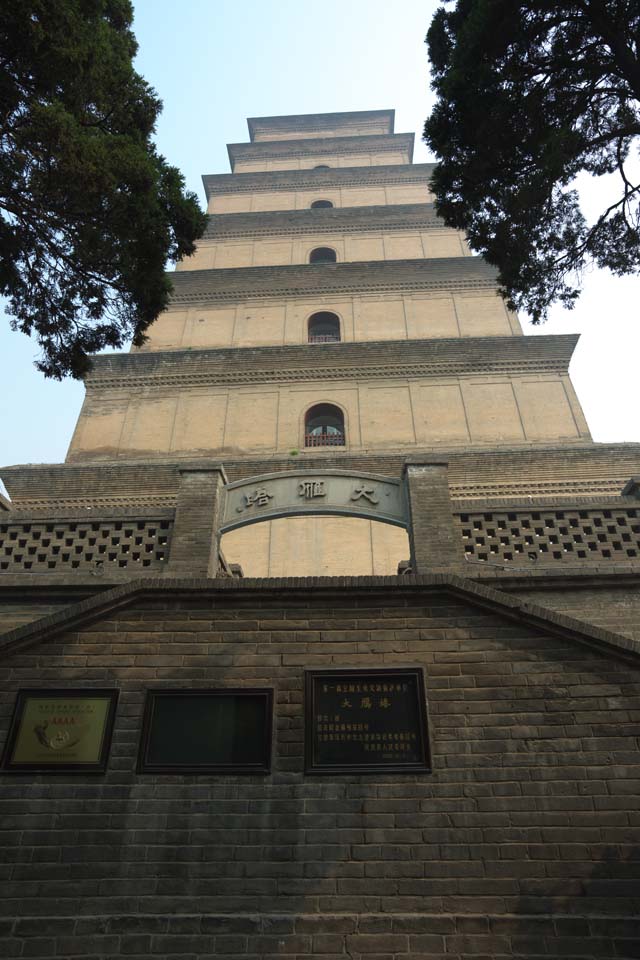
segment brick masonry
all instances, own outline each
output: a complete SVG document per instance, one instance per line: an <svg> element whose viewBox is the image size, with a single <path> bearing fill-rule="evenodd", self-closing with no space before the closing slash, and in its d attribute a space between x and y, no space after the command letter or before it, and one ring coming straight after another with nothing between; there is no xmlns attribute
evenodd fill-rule
<svg viewBox="0 0 640 960"><path fill-rule="evenodd" d="M531 600L559 613L574 617L588 617L590 622L606 629L611 630L640 641L640 593L637 582L630 585L619 582L614 585L605 583L581 589L574 585L558 584L555 589L541 588L534 590L521 586L515 590L516 594L524 600Z"/></svg>
<svg viewBox="0 0 640 960"><path fill-rule="evenodd" d="M327 170L278 170L266 172L203 175L203 185L208 199L220 193L224 194L233 192L252 193L263 191L288 190L310 187L316 188L355 185L361 186L385 185L390 182L410 184L417 183L423 184L426 188L435 168L435 164L422 164L400 165L394 164L370 167L356 167L334 168Z"/></svg>
<svg viewBox="0 0 640 960"><path fill-rule="evenodd" d="M640 444L588 444L573 447L556 445L534 448L513 446L479 451L428 448L419 452L426 459L447 460L452 498L465 497L461 509L489 509L495 497L543 498L563 496L578 497L588 503L590 497L618 497L629 476L640 468ZM203 465L214 461L185 457L181 459L134 460L52 465L29 465L3 468L2 474L16 510L50 510L54 504L57 513L72 505L76 506L159 502L175 506L180 470L190 464ZM285 457L271 454L258 458L225 458L223 463L230 482L261 474L296 469L338 469L362 471L400 478L408 454L382 452L360 456L332 449L330 456L317 452ZM504 507L501 499L496 506Z"/></svg>
<svg viewBox="0 0 640 960"><path fill-rule="evenodd" d="M153 340L148 353L99 361L88 385L129 390L136 440L123 448L108 445L108 409L97 410L102 461L50 466L21 466L3 471L13 502L0 498L10 552L18 524L30 568L3 570L0 651L0 744L4 742L18 688L116 686L121 692L108 771L105 775L0 775L0 955L10 957L120 957L195 960L212 956L475 960L552 957L610 960L639 957L640 636L637 626L638 560L616 525L606 543L582 528L562 533L562 571L538 562L546 545L558 552L551 516L539 535L523 522L553 497L560 511L581 509L589 522L602 499L617 498L631 518L640 445L593 445L567 382L575 431L556 420L547 376L565 370L573 338L523 340L514 317L496 325L494 271L474 257L447 256L426 241L426 256L390 244L383 261L345 244L343 262L316 267L299 262L302 246L262 262L258 243L226 266L175 273L174 323L232 322L243 350L214 338ZM479 410L493 402L501 364L542 380L545 408L525 383L518 410L530 409L531 433L496 421L479 431L414 434L421 462L407 467L415 571L447 570L446 575L252 581L230 579L181 581L174 576L216 576L222 458L230 480L283 470L337 468L401 477L406 458L396 393L385 401L385 445L325 454L300 451L292 429L255 453L236 420L233 447L216 447L208 433L181 446L181 433L199 423L215 425L220 415L189 400L182 421L174 404L136 413L141 394L172 390L186 378L194 395L211 384L243 386L242 407L266 415L252 384L323 377L323 393L334 378L383 380L380 363L415 387L415 343L420 338L419 359L446 376L489 378ZM305 667L388 667L418 665L425 671L434 767L431 774L303 775L303 682ZM223 230L277 232L290 220L292 235L306 223L366 226L373 221L393 240L391 225L432 218L427 185L433 165L383 164L371 153L371 167L267 171L205 177L205 186ZM152 686L205 687L270 686L275 694L274 762L269 776L160 776L135 773L145 693ZM168 557L134 583L136 537L113 527L114 567L99 574L80 541L97 517L119 522L125 514L171 522ZM311 309L347 310L351 343L306 347L306 314ZM464 554L451 510L475 514L489 562ZM371 133L391 142L391 112L348 116L353 137ZM252 140L285 133L300 117L252 119ZM577 567L565 546L591 534L598 540L590 562ZM535 536L534 565L495 563ZM345 114L305 118L302 134L342 126ZM507 534L494 527L495 509L513 508L524 507ZM401 306L407 341L380 340L380 311L389 339ZM289 150L280 142L240 149L247 157ZM65 522L63 534L41 548L51 519ZM445 423L451 404L427 404L433 422ZM333 196L335 209L311 211L310 202ZM51 558L69 546L72 570ZM449 575L460 570L494 589ZM176 430L165 440L161 424L175 421Z"/></svg>
<svg viewBox="0 0 640 960"><path fill-rule="evenodd" d="M405 467L405 478L409 517L410 564L414 573L427 573L437 569L460 570L464 561L460 536L453 523L448 481L448 466L446 462L408 462Z"/></svg>
<svg viewBox="0 0 640 960"><path fill-rule="evenodd" d="M640 951L637 893L640 876L638 795L640 674L635 664L558 634L563 618L543 630L519 610L499 612L478 589L325 583L175 587L127 600L121 587L100 614L90 600L81 619L48 635L3 655L1 722L3 740L17 689L22 686L117 686L121 692L108 772L105 776L2 776L2 956L149 957L303 956L388 958L633 957ZM303 777L302 687L304 667L409 665L424 666L434 759L432 775ZM266 777L138 776L135 769L145 688L153 686L274 686L276 706L273 774Z"/></svg>

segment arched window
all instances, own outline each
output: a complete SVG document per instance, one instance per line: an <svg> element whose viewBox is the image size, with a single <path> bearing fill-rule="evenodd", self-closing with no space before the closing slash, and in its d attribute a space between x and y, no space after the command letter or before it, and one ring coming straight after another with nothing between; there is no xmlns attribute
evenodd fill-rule
<svg viewBox="0 0 640 960"><path fill-rule="evenodd" d="M320 263L333 263L337 261L336 251L331 248L325 247L320 247L312 250L309 256L309 263L315 264Z"/></svg>
<svg viewBox="0 0 640 960"><path fill-rule="evenodd" d="M345 439L344 419L341 409L331 404L318 404L309 409L305 417L305 447L345 446Z"/></svg>
<svg viewBox="0 0 640 960"><path fill-rule="evenodd" d="M313 167L313 169L330 169L330 166L325 164L321 164Z"/></svg>
<svg viewBox="0 0 640 960"><path fill-rule="evenodd" d="M328 312L317 312L310 317L308 323L308 342L313 343L339 342L341 340L339 319L334 313Z"/></svg>
<svg viewBox="0 0 640 960"><path fill-rule="evenodd" d="M312 202L310 206L314 209L321 208L331 208L334 206L332 202L328 200L324 199L320 199Z"/></svg>

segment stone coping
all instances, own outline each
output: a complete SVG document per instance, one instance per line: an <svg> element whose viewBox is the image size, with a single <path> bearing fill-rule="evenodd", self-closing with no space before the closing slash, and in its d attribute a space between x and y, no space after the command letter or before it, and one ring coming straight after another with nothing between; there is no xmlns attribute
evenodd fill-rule
<svg viewBox="0 0 640 960"><path fill-rule="evenodd" d="M606 444L581 441L575 444L515 445L498 448L473 448L466 444L458 448L430 447L405 452L361 454L314 451L314 455L293 457L281 455L240 457L231 453L222 460L230 481L276 471L338 469L375 473L400 478L405 462L418 459L448 461L450 486L457 487L469 483L470 470L480 483L523 483L530 474L555 486L593 483L621 473L619 491L624 486L629 475L637 473L640 466L640 443ZM151 459L86 460L72 463L8 465L0 469L11 496L13 510L19 510L21 501L38 502L38 510L50 510L52 504L71 497L81 510L87 505L105 510L112 508L107 501L122 497L126 509L158 510L158 498L166 499L169 507L174 502L181 470L195 467L216 469L221 459L188 454L183 457L159 457ZM505 499L533 508L539 503L542 510L550 500L555 503L559 497L535 497L524 494L514 497L453 498L454 509L464 503L462 512L501 509ZM575 502L584 499L573 491L566 494ZM620 505L631 506L631 500L621 498ZM592 504L592 494L586 492L586 504ZM601 495L596 498L598 503L610 498ZM127 507L127 501L135 502L135 508Z"/></svg>
<svg viewBox="0 0 640 960"><path fill-rule="evenodd" d="M640 560L624 562L597 562L581 565L536 566L532 564L531 568L507 566L500 568L477 564L466 564L461 559L462 578L472 583L494 585L501 591L587 589L596 588L609 589L619 587L640 586ZM41 601L50 598L75 602L74 597L84 598L136 581L176 579L171 570L136 570L133 575L129 571L108 568L100 575L85 568L52 572L3 572L0 576L0 599L14 598ZM397 582L398 586L413 582L411 573L377 578ZM229 578L220 578L207 583L218 583ZM272 578L264 578L260 581L269 584ZM326 581L345 579L326 577ZM243 582L257 579L243 577ZM315 578L295 578L299 580L312 580ZM372 578L351 577L355 580Z"/></svg>
<svg viewBox="0 0 640 960"><path fill-rule="evenodd" d="M325 605L329 598L338 599L341 604L366 600L370 604L373 596L383 603L391 596L405 597L415 603L424 597L443 594L538 629L549 634L582 644L640 667L640 643L622 635L586 623L448 572L440 572L429 575L282 578L264 579L179 579L161 578L132 581L70 605L63 609L8 631L0 637L0 652L6 654L84 627L101 618L130 606L140 600L147 602L155 598L166 603L172 599L181 600L191 597L227 603L235 597L267 603L276 598L279 605L298 604L302 601L310 606Z"/></svg>

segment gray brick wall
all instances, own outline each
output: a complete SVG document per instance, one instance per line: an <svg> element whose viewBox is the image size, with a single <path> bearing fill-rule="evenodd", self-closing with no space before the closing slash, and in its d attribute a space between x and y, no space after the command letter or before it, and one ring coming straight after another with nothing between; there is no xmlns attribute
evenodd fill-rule
<svg viewBox="0 0 640 960"><path fill-rule="evenodd" d="M640 641L640 593L637 584L625 586L620 583L613 586L593 586L581 589L577 586L564 585L561 589L527 589L522 586L511 591L521 599L528 600L564 615L579 618L588 618L590 623Z"/></svg>
<svg viewBox="0 0 640 960"><path fill-rule="evenodd" d="M150 598L71 632L5 656L0 707L0 738L3 742L18 686L119 686L121 692L109 767L106 776L1 777L0 932L5 956L194 958L244 956L411 958L589 957L622 958L640 955L639 887L640 675L635 667L444 594L342 588L340 592L243 591ZM435 767L431 775L302 776L302 685L304 667L424 665ZM145 688L155 686L274 685L276 693L274 766L267 777L190 777L137 775L135 767Z"/></svg>

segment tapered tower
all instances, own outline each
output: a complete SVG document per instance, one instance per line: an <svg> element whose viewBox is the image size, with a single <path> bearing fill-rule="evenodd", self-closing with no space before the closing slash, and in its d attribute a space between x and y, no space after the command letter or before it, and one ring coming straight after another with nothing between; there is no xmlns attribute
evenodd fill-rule
<svg viewBox="0 0 640 960"><path fill-rule="evenodd" d="M584 418L567 374L575 336L524 338L517 318L498 295L493 269L469 252L463 235L445 227L435 214L429 191L430 164L412 164L413 134L394 133L394 112L380 111L249 119L250 142L228 145L232 173L204 176L211 223L194 256L178 266L171 308L156 322L144 347L127 355L99 357L87 381L87 396L66 460L71 465L208 458L223 462L230 480L278 471L339 468L399 477L406 458L437 456L448 460L453 497L575 492L598 475L597 492L619 492L629 468L603 478L602 451L596 459ZM363 519L303 518L279 520L225 534L224 553L252 575L391 573L410 555L405 530Z"/></svg>
<svg viewBox="0 0 640 960"><path fill-rule="evenodd" d="M232 173L205 176L210 225L194 256L173 274L174 296L141 350L97 357L87 380L85 401L65 464L15 466L1 470L12 500L0 499L0 680L1 956L267 958L574 957L638 957L637 919L640 650L640 445L593 444L567 374L575 336L526 337L498 294L494 272L436 217L429 192L430 164L412 164L413 136L394 133L392 110L250 119L250 142L228 146Z"/></svg>

